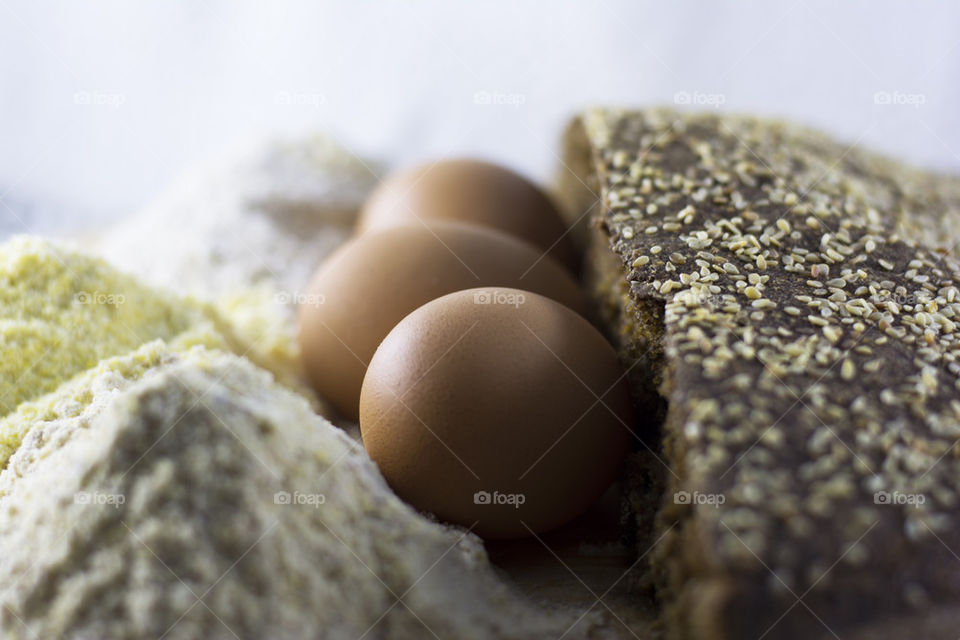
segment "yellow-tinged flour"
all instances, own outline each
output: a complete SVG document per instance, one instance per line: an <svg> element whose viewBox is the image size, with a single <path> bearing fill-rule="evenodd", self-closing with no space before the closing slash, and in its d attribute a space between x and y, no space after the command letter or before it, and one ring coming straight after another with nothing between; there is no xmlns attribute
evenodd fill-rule
<svg viewBox="0 0 960 640"><path fill-rule="evenodd" d="M67 379L98 364L103 359L128 352L151 340L160 339L179 347L214 343L216 334L209 313L198 304L161 293L118 271L102 260L69 251L41 238L22 236L0 245L0 404L0 415L7 415L22 403L54 390Z"/></svg>
<svg viewBox="0 0 960 640"><path fill-rule="evenodd" d="M244 354L289 386L299 388L294 338L261 320L258 324L247 320L236 324L215 306L145 285L139 280L116 269L101 259L78 253L39 237L21 236L0 245L0 469L33 426L47 417L63 399L52 393L73 378L80 377L73 400L80 407L86 385L114 366L125 376L131 368L155 366L161 350L179 352L198 345Z"/></svg>
<svg viewBox="0 0 960 640"><path fill-rule="evenodd" d="M63 445L76 431L86 428L92 416L99 415L106 405L133 383L162 366L166 366L189 354L192 362L200 362L205 347L227 348L222 337L211 331L200 329L193 332L189 339L175 341L172 345L160 340L150 341L131 352L105 359L59 386L55 391L19 405L17 409L0 419L0 469L10 471L7 465L11 457L24 443L29 434L36 433L47 446L37 446L29 457L32 463ZM7 494L11 483L16 480L0 473L0 499ZM14 472L15 477L21 477L27 471L22 464ZM197 396L198 404L204 397Z"/></svg>

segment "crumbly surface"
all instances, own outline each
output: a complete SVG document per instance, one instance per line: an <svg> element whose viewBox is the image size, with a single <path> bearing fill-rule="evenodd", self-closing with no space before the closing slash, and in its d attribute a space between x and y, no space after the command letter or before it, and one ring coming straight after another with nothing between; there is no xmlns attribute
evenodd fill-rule
<svg viewBox="0 0 960 640"><path fill-rule="evenodd" d="M359 444L313 412L305 399L273 383L269 374L238 357L200 347L174 352L156 343L129 357L106 363L84 384L68 385L55 394L54 409L11 458L0 478L0 634L5 638L143 638L431 638L559 638L577 618L574 613L553 612L529 603L495 577L477 537L428 521L395 497ZM587 637L599 615L592 613L571 637Z"/></svg>
<svg viewBox="0 0 960 640"><path fill-rule="evenodd" d="M916 171L802 128L760 119L656 110L640 112L598 110L585 113L569 134L569 149L588 149L590 170L580 180L600 186L595 251L611 251L619 260L612 268L629 287L619 302L621 313L633 314L636 333L621 341L625 350L652 339L663 349L661 394L668 403L659 457L669 469L651 558L665 598L667 624L675 638L811 638L862 632L871 624L878 637L901 637L889 630L905 620L940 620L924 637L953 638L960 618L960 446L960 392L957 323L960 319L959 270L953 243L960 238L960 180ZM581 208L592 206L592 195L579 188Z"/></svg>
<svg viewBox="0 0 960 640"><path fill-rule="evenodd" d="M0 387L0 417L8 414L24 402L35 399L53 390L76 374L96 366L103 359L128 352L151 340L162 339L179 346L219 342L210 316L199 306L162 294L113 268L104 261L75 253L40 238L21 236L0 245ZM0 432L0 451L7 451L18 444Z"/></svg>
<svg viewBox="0 0 960 640"><path fill-rule="evenodd" d="M0 245L0 445L0 468L26 434L54 408L51 393L78 376L92 382L105 364L157 340L174 351L201 345L228 350L245 356L271 371L282 383L302 391L298 366L288 356L291 348L280 338L272 349L257 336L237 329L236 314L227 315L210 303L173 294L167 290L154 288L101 260L39 237L18 236ZM262 321L256 325L265 335L283 331L267 324L263 316L256 316Z"/></svg>
<svg viewBox="0 0 960 640"><path fill-rule="evenodd" d="M5 445L0 454L0 497L7 494L12 482L28 473L37 456L54 450L63 444L76 430L89 428L91 417L100 414L106 405L132 383L138 381L149 372L175 358L190 347L179 344L170 344L158 339L144 344L133 351L101 360L98 364L60 385L56 390L33 401L23 403L14 411L0 420L0 431L4 436ZM219 336L211 335L206 345L214 346L221 343Z"/></svg>

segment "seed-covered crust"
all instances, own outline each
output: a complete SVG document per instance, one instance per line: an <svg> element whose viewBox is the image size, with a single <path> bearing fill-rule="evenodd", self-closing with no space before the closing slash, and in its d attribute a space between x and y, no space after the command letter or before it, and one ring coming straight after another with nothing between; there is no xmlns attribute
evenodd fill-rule
<svg viewBox="0 0 960 640"><path fill-rule="evenodd" d="M812 638L871 632L873 637L893 637L895 626L909 620L917 637L955 637L960 614L960 272L953 243L960 240L960 180L913 170L809 130L778 122L712 114L684 115L664 110L636 112L597 110L582 115L566 136L569 173L561 190L584 211L596 203L587 274L606 305L600 310L626 361L660 369L632 377L639 398L645 401L654 382L668 405L658 452L667 486L652 534L638 539L662 585L668 629L681 638ZM641 525L654 520L654 513L639 512ZM636 487L627 502L644 505Z"/></svg>

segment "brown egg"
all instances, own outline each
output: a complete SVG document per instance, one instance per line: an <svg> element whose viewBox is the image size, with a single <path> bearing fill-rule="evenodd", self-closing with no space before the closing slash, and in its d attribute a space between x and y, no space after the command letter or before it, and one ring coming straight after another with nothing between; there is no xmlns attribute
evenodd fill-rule
<svg viewBox="0 0 960 640"><path fill-rule="evenodd" d="M518 537L552 529L576 517L594 502L615 477L630 443L634 416L626 382L614 350L591 324L568 308L548 298L518 289L480 288L452 293L422 306L399 323L382 342L368 368L361 393L360 422L363 444L397 494L415 507L469 528L487 538Z"/></svg>
<svg viewBox="0 0 960 640"><path fill-rule="evenodd" d="M549 199L539 188L523 177L505 168L478 160L458 159L427 164L393 174L371 195L360 214L357 231L364 232L373 229L439 219L467 222L493 227L521 238L537 246L574 271L578 271L578 261L560 215Z"/></svg>
<svg viewBox="0 0 960 640"><path fill-rule="evenodd" d="M506 234L485 227L448 222L438 222L429 224L391 228L357 237L336 251L316 272L305 300L317 302L299 308L299 340L306 370L317 392L329 400L344 416L356 419L361 385L366 367L382 339L406 315L428 301L454 291L479 286L517 286L547 295L581 312L585 309L581 292L567 271L529 244Z"/></svg>

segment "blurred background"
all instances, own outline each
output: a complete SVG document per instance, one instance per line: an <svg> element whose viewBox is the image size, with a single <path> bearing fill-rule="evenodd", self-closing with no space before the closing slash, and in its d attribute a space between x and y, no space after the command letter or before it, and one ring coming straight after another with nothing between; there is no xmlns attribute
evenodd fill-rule
<svg viewBox="0 0 960 640"><path fill-rule="evenodd" d="M927 167L960 173L960 3L883 1L835 2L812 0L697 2L590 0L579 2L488 1L484 2L253 2L194 0L156 2L0 0L0 234L25 231L48 232L99 224L135 212L191 166L245 139L329 130L356 153L393 166L437 156L472 154L500 161L543 181L554 173L563 126L578 109L593 104L635 106L658 104L785 116Z"/></svg>

